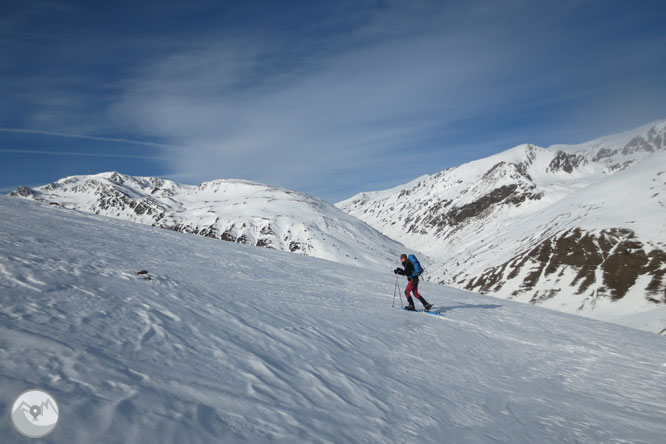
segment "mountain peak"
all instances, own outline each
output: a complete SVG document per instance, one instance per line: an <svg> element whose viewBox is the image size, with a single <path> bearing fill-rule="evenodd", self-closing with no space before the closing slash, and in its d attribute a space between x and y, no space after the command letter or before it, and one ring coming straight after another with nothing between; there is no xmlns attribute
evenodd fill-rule
<svg viewBox="0 0 666 444"><path fill-rule="evenodd" d="M639 127L597 138L583 143L567 145L559 144L551 145L548 150L558 151L592 153L596 153L601 149L610 150L621 150L636 139L651 140L663 138L666 133L666 119L651 122ZM658 149L666 148L666 143L661 142Z"/></svg>

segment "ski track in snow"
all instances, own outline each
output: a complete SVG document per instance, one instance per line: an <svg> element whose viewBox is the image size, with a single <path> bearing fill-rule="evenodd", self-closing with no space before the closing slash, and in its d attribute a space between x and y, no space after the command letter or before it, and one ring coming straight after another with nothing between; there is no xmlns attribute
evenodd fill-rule
<svg viewBox="0 0 666 444"><path fill-rule="evenodd" d="M54 395L60 407L60 422L48 442L157 442L462 443L661 443L666 433L666 337L423 282L421 291L443 314L429 317L391 308L395 279L390 270L383 274L312 258L191 236L0 196L0 410L7 413L17 395L29 388L42 388ZM2 442L23 442L6 415L0 426ZM135 273L143 268L149 271L150 281Z"/></svg>

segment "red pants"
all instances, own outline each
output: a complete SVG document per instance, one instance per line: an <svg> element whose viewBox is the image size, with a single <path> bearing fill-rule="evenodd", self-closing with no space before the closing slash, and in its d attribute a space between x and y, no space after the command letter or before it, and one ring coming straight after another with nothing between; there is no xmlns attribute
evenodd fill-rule
<svg viewBox="0 0 666 444"><path fill-rule="evenodd" d="M413 292L414 296L419 299L421 299L421 295L418 292L418 282L419 282L418 278L412 278L408 283L408 284L405 290L405 293L408 298L410 298L410 292Z"/></svg>

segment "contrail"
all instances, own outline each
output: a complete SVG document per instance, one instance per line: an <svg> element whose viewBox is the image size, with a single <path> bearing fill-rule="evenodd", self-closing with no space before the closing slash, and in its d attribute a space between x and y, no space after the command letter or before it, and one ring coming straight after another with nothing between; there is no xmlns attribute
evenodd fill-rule
<svg viewBox="0 0 666 444"><path fill-rule="evenodd" d="M124 154L93 153L77 152L50 151L44 150L32 150L10 149L4 149L0 148L0 152L14 153L33 154L59 155L66 156L77 156L100 157L134 158L147 159L155 159L155 156Z"/></svg>
<svg viewBox="0 0 666 444"><path fill-rule="evenodd" d="M30 129L10 128L0 127L0 132L18 133L25 134L33 134L48 135L62 137L83 139L122 143L126 143L149 146L164 148L174 147L174 145L156 143L117 138L102 137L58 132L41 130Z"/></svg>

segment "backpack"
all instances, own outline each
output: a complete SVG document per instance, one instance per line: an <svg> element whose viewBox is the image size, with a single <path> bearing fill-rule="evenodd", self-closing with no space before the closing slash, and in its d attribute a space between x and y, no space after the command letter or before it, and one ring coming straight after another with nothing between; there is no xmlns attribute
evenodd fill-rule
<svg viewBox="0 0 666 444"><path fill-rule="evenodd" d="M413 271L412 277L416 277L420 276L423 272L424 270L420 264L417 258L413 254L409 254L411 255L408 255L408 259L412 262L414 269L414 273Z"/></svg>

